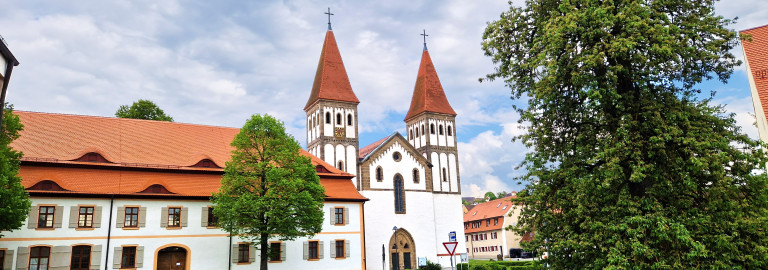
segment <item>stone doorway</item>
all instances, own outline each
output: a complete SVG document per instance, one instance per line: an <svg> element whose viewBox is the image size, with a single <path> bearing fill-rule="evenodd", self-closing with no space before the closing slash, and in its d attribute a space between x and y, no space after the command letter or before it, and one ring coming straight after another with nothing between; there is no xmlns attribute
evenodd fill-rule
<svg viewBox="0 0 768 270"><path fill-rule="evenodd" d="M182 247L175 246L171 246L159 250L157 254L157 264L155 269L160 270L187 270L187 258L188 253L186 249Z"/></svg>
<svg viewBox="0 0 768 270"><path fill-rule="evenodd" d="M400 228L392 235L389 243L390 263L390 269L394 270L415 269L416 267L416 261L415 244L411 235L407 230Z"/></svg>

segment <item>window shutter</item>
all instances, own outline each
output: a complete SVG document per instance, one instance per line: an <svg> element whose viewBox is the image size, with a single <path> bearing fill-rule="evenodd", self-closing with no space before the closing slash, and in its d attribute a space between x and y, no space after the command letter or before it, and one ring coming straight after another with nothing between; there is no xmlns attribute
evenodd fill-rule
<svg viewBox="0 0 768 270"><path fill-rule="evenodd" d="M256 254L255 249L252 245L251 243L248 244L249 258L249 262L253 263L255 260Z"/></svg>
<svg viewBox="0 0 768 270"><path fill-rule="evenodd" d="M16 265L16 269L19 270L23 270L27 269L27 265L29 260L29 248L27 247L18 247L18 251Z"/></svg>
<svg viewBox="0 0 768 270"><path fill-rule="evenodd" d="M348 240L343 241L345 242L345 256L343 257L348 258L350 257L350 241Z"/></svg>
<svg viewBox="0 0 768 270"><path fill-rule="evenodd" d="M349 224L349 208L347 207L345 207L343 211L344 211L344 218L343 216L344 220L344 225Z"/></svg>
<svg viewBox="0 0 768 270"><path fill-rule="evenodd" d="M32 206L30 209L28 217L28 224L27 224L29 229L33 229L36 228L37 222L37 216L39 213L39 207L37 206Z"/></svg>
<svg viewBox="0 0 768 270"><path fill-rule="evenodd" d="M331 225L335 225L335 208L331 207L329 213L330 211L330 223Z"/></svg>
<svg viewBox="0 0 768 270"><path fill-rule="evenodd" d="M125 207L118 207L117 213L116 224L115 223L116 228L121 228L124 226L125 218Z"/></svg>
<svg viewBox="0 0 768 270"><path fill-rule="evenodd" d="M183 227L187 227L188 225L188 207L182 207L181 212L181 226ZM207 218L207 217L208 216L204 217Z"/></svg>
<svg viewBox="0 0 768 270"><path fill-rule="evenodd" d="M69 228L77 228L78 222L79 207L77 206L72 206L70 207L69 224Z"/></svg>
<svg viewBox="0 0 768 270"><path fill-rule="evenodd" d="M101 206L97 206L94 208L93 219L93 227L96 228L100 228L101 224L102 208Z"/></svg>
<svg viewBox="0 0 768 270"><path fill-rule="evenodd" d="M324 241L318 241L318 259L323 259L324 257Z"/></svg>
<svg viewBox="0 0 768 270"><path fill-rule="evenodd" d="M168 207L162 207L161 210L161 220L160 218L161 224L160 223L162 229L163 228L167 227L168 223Z"/></svg>
<svg viewBox="0 0 768 270"><path fill-rule="evenodd" d="M50 268L55 269L68 268L70 261L71 246L53 246L50 259Z"/></svg>
<svg viewBox="0 0 768 270"><path fill-rule="evenodd" d="M238 262L238 258L239 246L238 244L233 244L231 248L231 259L232 263L236 263Z"/></svg>
<svg viewBox="0 0 768 270"><path fill-rule="evenodd" d="M281 261L285 261L286 259L286 244L287 243L283 242L281 244Z"/></svg>
<svg viewBox="0 0 768 270"><path fill-rule="evenodd" d="M307 260L308 258L308 243L309 242L305 241L303 243L303 260Z"/></svg>
<svg viewBox="0 0 768 270"><path fill-rule="evenodd" d="M207 206L203 206L205 207L202 207L201 221L201 226L203 227L207 227L208 225L208 213L209 209Z"/></svg>
<svg viewBox="0 0 768 270"><path fill-rule="evenodd" d="M63 211L63 206L57 206L55 207L54 218L54 228L60 228L62 227Z"/></svg>
<svg viewBox="0 0 768 270"><path fill-rule="evenodd" d="M122 247L115 247L113 259L113 267L114 269L118 269L121 267L122 251Z"/></svg>
<svg viewBox="0 0 768 270"><path fill-rule="evenodd" d="M146 223L146 207L140 207L139 214L139 227L145 227Z"/></svg>
<svg viewBox="0 0 768 270"><path fill-rule="evenodd" d="M335 258L336 256L336 241L332 241L331 243L332 243L330 250L330 256L331 258Z"/></svg>
<svg viewBox="0 0 768 270"><path fill-rule="evenodd" d="M93 270L99 270L100 268L101 256L102 246L100 245L93 245L91 248L91 253L90 257L91 261L90 264L90 269Z"/></svg>
<svg viewBox="0 0 768 270"><path fill-rule="evenodd" d="M144 255L144 246L138 246L136 249L136 260L135 264L136 268L141 268L143 267Z"/></svg>

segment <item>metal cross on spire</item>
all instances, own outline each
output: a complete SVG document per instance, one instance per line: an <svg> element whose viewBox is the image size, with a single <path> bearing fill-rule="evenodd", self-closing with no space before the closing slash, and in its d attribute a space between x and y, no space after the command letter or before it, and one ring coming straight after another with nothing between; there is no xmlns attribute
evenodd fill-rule
<svg viewBox="0 0 768 270"><path fill-rule="evenodd" d="M423 33L419 35L422 35L423 36L424 48L423 50L425 51L427 50L426 41L426 37L430 35L428 35L426 34L425 29L423 29Z"/></svg>
<svg viewBox="0 0 768 270"><path fill-rule="evenodd" d="M331 25L331 16L334 15L334 14L330 12L330 7L328 7L328 11L325 13L324 14L328 15L328 30L330 31L332 30Z"/></svg>

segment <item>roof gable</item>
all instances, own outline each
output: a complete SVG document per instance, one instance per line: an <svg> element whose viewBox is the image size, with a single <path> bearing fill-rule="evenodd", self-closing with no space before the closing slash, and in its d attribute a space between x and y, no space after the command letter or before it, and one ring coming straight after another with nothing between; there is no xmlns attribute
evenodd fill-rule
<svg viewBox="0 0 768 270"><path fill-rule="evenodd" d="M754 87L753 93L757 93L757 97L753 97L753 99L759 99L761 108L755 108L763 111L763 115L768 115L768 25L757 27L739 32L743 34L751 35L752 40L742 40L741 43L745 54L745 58Z"/></svg>

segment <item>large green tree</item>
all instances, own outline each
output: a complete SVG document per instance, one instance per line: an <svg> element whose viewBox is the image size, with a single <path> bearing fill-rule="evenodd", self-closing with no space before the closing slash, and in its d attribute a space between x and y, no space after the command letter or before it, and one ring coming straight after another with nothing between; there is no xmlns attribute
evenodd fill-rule
<svg viewBox="0 0 768 270"><path fill-rule="evenodd" d="M729 51L738 43L738 34L727 28L733 21L714 14L714 1L664 0L528 0L523 7L512 6L496 21L489 23L483 37L483 49L497 67L486 79L503 79L512 90L512 98L527 100L527 105L517 108L528 131L518 139L534 150L525 157L527 188L518 194L520 203L525 203L516 232L537 231L532 247L545 247L550 253L548 261L555 269L767 269L768 261L766 237L768 226L766 175L761 169L767 160L759 143L742 134L732 117L697 88L701 81L716 78L725 83L738 63Z"/></svg>
<svg viewBox="0 0 768 270"><path fill-rule="evenodd" d="M306 236L310 237L321 231L323 219L323 206L325 190L321 184L309 157L300 154L300 146L292 136L286 133L282 123L269 115L253 115L231 142L234 148L231 159L226 165L219 192L213 195L214 211L223 229L233 234L250 240L260 251L260 269L267 270L269 249L268 242L270 238L286 241Z"/></svg>
<svg viewBox="0 0 768 270"><path fill-rule="evenodd" d="M31 202L28 194L21 184L21 179L18 175L22 153L11 148L9 144L19 137L19 133L23 128L18 116L13 113L13 106L7 106L3 115L3 129L0 135L0 232L4 231L8 231L20 228L27 217Z"/></svg>
<svg viewBox="0 0 768 270"><path fill-rule="evenodd" d="M165 121L173 122L173 118L165 114L163 110L158 107L154 102L147 100L140 99L129 106L127 105L121 105L115 114L116 117L125 118Z"/></svg>

